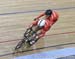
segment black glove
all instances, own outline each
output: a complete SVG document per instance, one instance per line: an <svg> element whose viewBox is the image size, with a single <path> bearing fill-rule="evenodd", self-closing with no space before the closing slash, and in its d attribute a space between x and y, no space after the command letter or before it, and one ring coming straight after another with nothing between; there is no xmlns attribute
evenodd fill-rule
<svg viewBox="0 0 75 59"><path fill-rule="evenodd" d="M38 19L34 18L34 22L35 21Z"/></svg>

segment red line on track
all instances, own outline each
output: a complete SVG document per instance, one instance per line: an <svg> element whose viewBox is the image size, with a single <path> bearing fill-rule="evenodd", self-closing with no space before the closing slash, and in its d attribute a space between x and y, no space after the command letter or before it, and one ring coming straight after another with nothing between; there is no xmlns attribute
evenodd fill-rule
<svg viewBox="0 0 75 59"><path fill-rule="evenodd" d="M14 41L20 40L22 39L18 39L14 40L9 40L0 42L1 43L13 42Z"/></svg>
<svg viewBox="0 0 75 59"><path fill-rule="evenodd" d="M70 34L75 33L75 31L71 31L73 32L67 32L61 33L53 34L47 35L45 36L50 36L59 35L66 34ZM12 41L22 40L20 39L15 39L17 40L12 40L4 41L0 42L1 43L14 42Z"/></svg>
<svg viewBox="0 0 75 59"><path fill-rule="evenodd" d="M55 34L45 35L48 36L52 36L56 35L67 34L75 33L75 31L71 31L73 32L69 32L59 33Z"/></svg>

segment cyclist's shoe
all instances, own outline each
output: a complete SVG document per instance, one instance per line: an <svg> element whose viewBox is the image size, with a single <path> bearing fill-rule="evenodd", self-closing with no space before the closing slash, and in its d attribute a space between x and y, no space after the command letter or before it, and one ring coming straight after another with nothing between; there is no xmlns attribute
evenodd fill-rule
<svg viewBox="0 0 75 59"><path fill-rule="evenodd" d="M27 43L27 47L31 47L32 45L29 40Z"/></svg>

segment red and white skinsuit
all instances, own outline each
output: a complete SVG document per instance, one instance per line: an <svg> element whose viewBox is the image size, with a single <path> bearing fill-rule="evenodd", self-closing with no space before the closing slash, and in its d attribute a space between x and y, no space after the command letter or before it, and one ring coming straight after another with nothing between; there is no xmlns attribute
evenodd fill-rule
<svg viewBox="0 0 75 59"><path fill-rule="evenodd" d="M50 17L46 18L46 17L45 13L40 14L38 17L35 18L38 20L33 21L32 24L34 26L36 26L39 20L39 18L42 18L40 17L45 16L45 21L46 19L44 27L41 29L41 35L40 33L39 38L43 37L45 34L51 27L58 19L58 15L56 11L52 11L52 13Z"/></svg>

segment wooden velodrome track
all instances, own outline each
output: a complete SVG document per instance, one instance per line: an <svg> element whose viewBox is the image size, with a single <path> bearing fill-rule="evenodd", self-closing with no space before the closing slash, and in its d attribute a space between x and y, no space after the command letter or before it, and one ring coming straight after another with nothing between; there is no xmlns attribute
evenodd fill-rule
<svg viewBox="0 0 75 59"><path fill-rule="evenodd" d="M30 51L23 53L19 54L19 56L21 55L25 55L34 53L41 52L43 51L56 49L70 47L75 47L75 0L0 0L0 59L14 59L12 58L17 57L12 54L13 52L13 50L16 45L20 40L18 39L21 39L23 36L23 34L26 28L27 28L27 24L28 26L36 16L40 14L39 13L44 11L45 10L50 8L56 10L59 14L59 19L56 24L54 24L50 31L47 32L47 36L46 36L42 39L41 39L30 49L34 49L44 47L49 47L47 48L41 49Z"/></svg>

